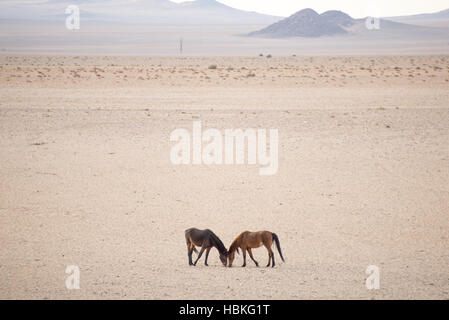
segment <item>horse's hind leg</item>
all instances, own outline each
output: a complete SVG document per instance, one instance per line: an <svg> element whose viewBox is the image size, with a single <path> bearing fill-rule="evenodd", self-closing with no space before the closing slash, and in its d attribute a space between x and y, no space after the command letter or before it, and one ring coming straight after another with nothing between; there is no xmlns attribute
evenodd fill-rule
<svg viewBox="0 0 449 320"><path fill-rule="evenodd" d="M272 249L271 253L272 263L272 267L276 266L275 265L274 251Z"/></svg>
<svg viewBox="0 0 449 320"><path fill-rule="evenodd" d="M187 240L186 238L187 252L189 265L193 265L192 258L193 249L193 245L188 238Z"/></svg>
<svg viewBox="0 0 449 320"><path fill-rule="evenodd" d="M210 247L206 249L205 264L205 266L208 266L207 262L210 251L212 247Z"/></svg>
<svg viewBox="0 0 449 320"><path fill-rule="evenodd" d="M269 250L268 253L268 265L267 263L266 267L270 267L272 254L271 250Z"/></svg>
<svg viewBox="0 0 449 320"><path fill-rule="evenodd" d="M251 248L247 248L247 250L249 254L249 255L252 260L256 265L257 267L259 266L258 262L254 259Z"/></svg>
<svg viewBox="0 0 449 320"><path fill-rule="evenodd" d="M269 267L272 260L273 253L271 249L271 244L267 243L264 242L264 246L265 246L268 252L268 265L267 263L266 267Z"/></svg>
<svg viewBox="0 0 449 320"><path fill-rule="evenodd" d="M193 265L192 259L192 255L194 250L194 246L193 244L189 244L187 245L188 255L189 265Z"/></svg>
<svg viewBox="0 0 449 320"><path fill-rule="evenodd" d="M194 248L194 244L191 242L190 237L188 232L186 232L185 235L186 243L187 247L188 261L190 266L193 265L192 259L192 255Z"/></svg>

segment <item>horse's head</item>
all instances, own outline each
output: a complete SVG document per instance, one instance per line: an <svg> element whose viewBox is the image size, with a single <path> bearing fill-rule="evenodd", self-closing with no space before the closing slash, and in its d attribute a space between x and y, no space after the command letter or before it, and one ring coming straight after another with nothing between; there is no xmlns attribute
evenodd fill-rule
<svg viewBox="0 0 449 320"><path fill-rule="evenodd" d="M226 268L228 257L228 251L227 251L220 253L220 259L224 267L225 266Z"/></svg>
<svg viewBox="0 0 449 320"><path fill-rule="evenodd" d="M229 264L228 262L228 267L232 267L232 264L234 260L235 256L235 252L236 250L238 254L239 253L239 249L237 248L233 249L230 249L228 256Z"/></svg>

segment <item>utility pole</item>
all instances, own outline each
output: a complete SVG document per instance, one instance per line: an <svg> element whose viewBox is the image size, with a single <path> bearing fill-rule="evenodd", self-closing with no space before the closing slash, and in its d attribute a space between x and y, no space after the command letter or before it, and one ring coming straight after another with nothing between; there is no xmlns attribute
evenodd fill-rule
<svg viewBox="0 0 449 320"><path fill-rule="evenodd" d="M182 56L183 52L183 39L181 36L180 41L180 53Z"/></svg>

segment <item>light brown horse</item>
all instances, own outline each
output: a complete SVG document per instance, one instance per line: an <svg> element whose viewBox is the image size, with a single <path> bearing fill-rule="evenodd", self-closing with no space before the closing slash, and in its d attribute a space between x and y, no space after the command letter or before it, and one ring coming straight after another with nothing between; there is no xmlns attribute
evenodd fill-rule
<svg viewBox="0 0 449 320"><path fill-rule="evenodd" d="M228 266L232 268L232 264L235 257L235 251L239 252L239 247L242 251L243 257L243 263L242 267L246 267L246 251L248 251L250 257L258 268L258 262L254 258L251 250L260 246L264 245L268 251L268 262L267 267L269 267L272 261L272 267L276 266L275 265L274 253L271 248L274 241L281 258L283 262L284 260L280 246L279 238L276 234L268 231L252 232L246 231L242 233L234 240L229 249L229 262Z"/></svg>

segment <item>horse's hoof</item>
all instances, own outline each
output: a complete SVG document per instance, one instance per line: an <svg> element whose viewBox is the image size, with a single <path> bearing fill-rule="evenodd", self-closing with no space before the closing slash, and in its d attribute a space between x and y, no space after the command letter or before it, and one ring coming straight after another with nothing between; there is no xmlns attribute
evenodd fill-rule
<svg viewBox="0 0 449 320"><path fill-rule="evenodd" d="M256 267L259 267L259 264L256 264Z"/></svg>

